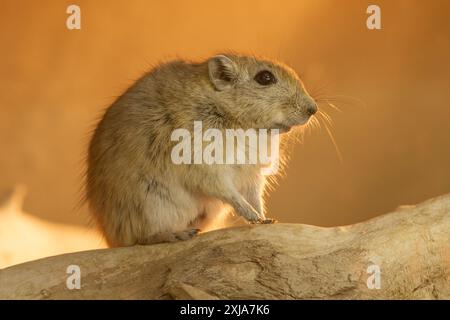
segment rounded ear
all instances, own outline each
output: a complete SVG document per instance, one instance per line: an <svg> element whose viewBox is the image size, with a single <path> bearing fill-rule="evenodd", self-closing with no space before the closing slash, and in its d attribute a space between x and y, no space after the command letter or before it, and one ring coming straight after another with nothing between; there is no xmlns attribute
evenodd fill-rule
<svg viewBox="0 0 450 320"><path fill-rule="evenodd" d="M209 76L211 81L217 90L221 91L232 88L237 80L238 72L236 64L229 58L223 55L218 55L209 59L208 64Z"/></svg>

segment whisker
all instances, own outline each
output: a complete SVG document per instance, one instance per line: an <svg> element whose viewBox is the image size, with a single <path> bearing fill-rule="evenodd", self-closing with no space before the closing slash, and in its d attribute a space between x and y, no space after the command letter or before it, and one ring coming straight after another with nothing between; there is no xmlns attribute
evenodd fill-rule
<svg viewBox="0 0 450 320"><path fill-rule="evenodd" d="M339 112L342 112L342 110L335 105L335 104L328 101L326 101L327 105L331 107L335 110Z"/></svg>
<svg viewBox="0 0 450 320"><path fill-rule="evenodd" d="M332 127L333 127L333 123L331 118L327 113L323 111L319 111L319 115L322 116L323 119L328 122L328 124Z"/></svg>
<svg viewBox="0 0 450 320"><path fill-rule="evenodd" d="M318 121L317 116L316 118L315 116L311 119L314 120L314 123L317 129L319 130L321 129L321 125L319 119Z"/></svg>
<svg viewBox="0 0 450 320"><path fill-rule="evenodd" d="M324 122L325 128L333 144L336 151L336 152L341 164L343 163L343 157L341 152L336 142L332 133L326 124Z"/></svg>
<svg viewBox="0 0 450 320"><path fill-rule="evenodd" d="M317 97L316 101L319 102L323 102L327 103L332 102L337 102L342 105L343 104L345 104L351 106L361 107L366 108L366 104L362 99L350 96L342 95L322 95L324 96Z"/></svg>

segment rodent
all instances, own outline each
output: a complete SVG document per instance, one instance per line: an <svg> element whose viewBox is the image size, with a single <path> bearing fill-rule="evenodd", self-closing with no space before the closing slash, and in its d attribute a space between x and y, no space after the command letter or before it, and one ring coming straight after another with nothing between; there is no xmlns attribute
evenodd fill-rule
<svg viewBox="0 0 450 320"><path fill-rule="evenodd" d="M274 221L264 216L262 196L266 182L259 164L249 165L175 165L171 160L171 132L177 128L192 128L194 121L202 120L204 128L276 128L284 132L295 126L303 124L317 111L317 104L307 92L297 74L290 68L280 62L239 54L220 54L199 62L178 60L160 64L142 77L135 83L109 107L95 129L88 148L85 197L93 214L110 246L127 246L189 239L208 224L231 209L251 223L269 223Z"/></svg>

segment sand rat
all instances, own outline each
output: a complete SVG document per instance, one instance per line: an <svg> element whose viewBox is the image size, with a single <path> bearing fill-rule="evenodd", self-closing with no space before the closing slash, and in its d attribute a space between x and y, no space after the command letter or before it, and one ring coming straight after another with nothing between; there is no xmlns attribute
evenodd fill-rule
<svg viewBox="0 0 450 320"><path fill-rule="evenodd" d="M230 209L250 223L269 223L275 220L265 217L263 210L263 193L267 177L261 174L261 164L204 164L176 165L170 155L175 142L171 140L172 133L179 128L193 129L193 121L201 121L204 130L211 128L222 130L229 128L254 129L266 128L280 130L280 134L288 131L294 126L305 124L317 110L317 105L305 89L300 79L292 69L278 62L239 54L225 54L214 56L202 62L172 61L155 67L136 82L108 108L96 128L89 145L85 197L110 246L126 246L138 244L149 244L190 239L201 229L218 219Z"/></svg>

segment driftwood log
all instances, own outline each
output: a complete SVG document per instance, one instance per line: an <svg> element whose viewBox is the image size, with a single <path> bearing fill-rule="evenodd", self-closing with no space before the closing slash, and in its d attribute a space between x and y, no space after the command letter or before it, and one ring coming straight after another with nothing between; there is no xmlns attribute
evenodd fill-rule
<svg viewBox="0 0 450 320"><path fill-rule="evenodd" d="M178 243L96 250L67 254L41 259L0 270L0 299L7 299L450 299L450 196L442 196L415 206L401 207L394 212L365 222L343 227L325 228L296 224L254 225L215 231L203 234L192 240ZM80 289L68 289L67 283L72 275L67 273L69 265L79 266L81 274Z"/></svg>

